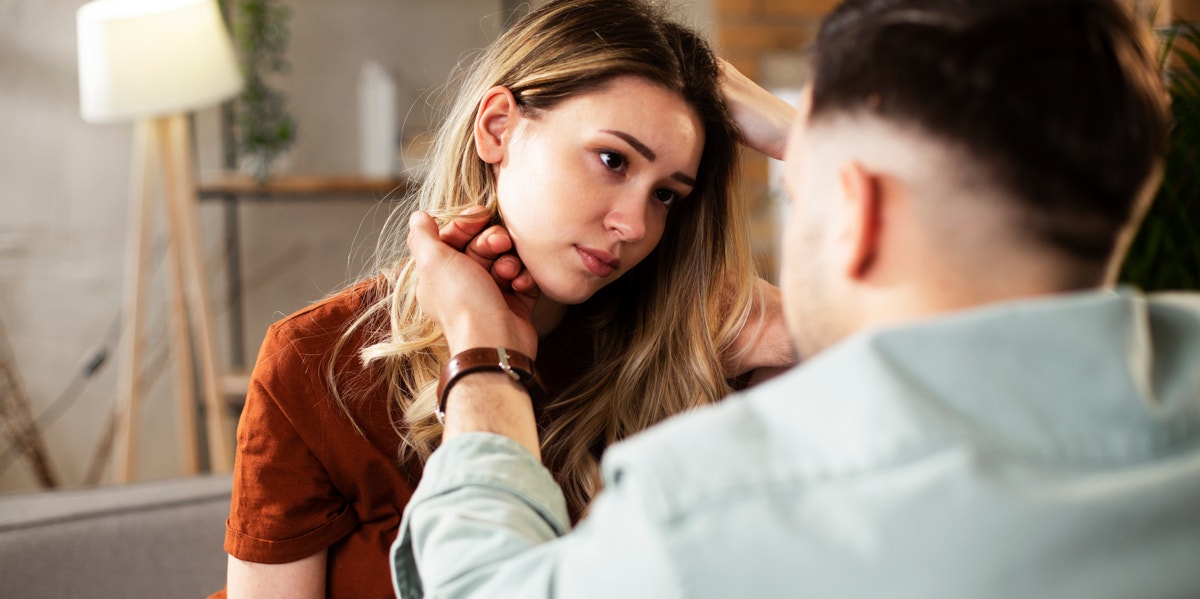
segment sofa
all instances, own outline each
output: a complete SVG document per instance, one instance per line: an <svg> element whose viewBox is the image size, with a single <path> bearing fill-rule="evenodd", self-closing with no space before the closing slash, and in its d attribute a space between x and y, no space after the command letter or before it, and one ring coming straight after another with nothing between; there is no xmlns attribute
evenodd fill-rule
<svg viewBox="0 0 1200 599"><path fill-rule="evenodd" d="M224 586L226 559L222 546L232 484L230 475L203 475L192 477L86 489L0 495L0 596L27 599L50 598L157 598L202 598Z"/></svg>

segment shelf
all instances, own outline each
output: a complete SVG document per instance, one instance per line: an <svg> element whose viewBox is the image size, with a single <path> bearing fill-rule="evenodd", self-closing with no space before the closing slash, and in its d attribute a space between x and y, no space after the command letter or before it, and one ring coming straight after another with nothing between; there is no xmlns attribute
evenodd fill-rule
<svg viewBox="0 0 1200 599"><path fill-rule="evenodd" d="M355 174L307 175L284 174L275 176L261 184L245 173L226 171L201 173L196 187L199 199L225 199L224 216L225 271L227 279L227 299L229 306L229 321L232 370L217 383L221 392L232 401L245 396L249 382L248 373L238 371L245 368L246 361L242 348L245 334L242 311L242 280L239 213L238 204L248 201L269 201L277 199L323 200L362 199L377 201L405 199L419 183L412 177L373 178Z"/></svg>
<svg viewBox="0 0 1200 599"><path fill-rule="evenodd" d="M240 173L219 173L201 177L197 187L200 198L210 198L228 195L249 196L304 196L343 195L368 195L380 199L387 197L398 198L408 193L416 185L413 180L401 177L389 178L374 178L357 175L276 175L264 183L259 183L248 175Z"/></svg>

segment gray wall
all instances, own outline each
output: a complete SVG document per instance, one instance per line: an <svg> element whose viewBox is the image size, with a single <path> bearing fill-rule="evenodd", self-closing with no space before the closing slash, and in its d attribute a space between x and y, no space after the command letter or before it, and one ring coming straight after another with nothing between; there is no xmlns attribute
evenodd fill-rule
<svg viewBox="0 0 1200 599"><path fill-rule="evenodd" d="M80 485L114 403L116 352L110 331L118 313L122 289L132 125L87 125L79 117L74 14L84 0L0 0L0 336L7 340L34 414L44 412L71 384L86 357L101 345L110 348L110 361L83 386L78 401L43 432L52 463L69 486ZM357 168L357 83L360 66L369 58L380 62L400 80L401 120L411 132L427 127L434 114L425 104L465 52L486 44L499 31L501 2L494 0L293 0L291 59L293 70L282 82L301 134L284 168L301 173L349 173ZM372 198L329 198L244 202L239 210L245 282L246 351L251 361L268 324L333 290L358 274L387 210ZM180 472L169 366L158 362L143 410L140 478L170 477ZM218 317L218 347L227 349L221 206L206 201L201 207L202 231ZM220 164L216 112L212 109L196 115L200 170L208 173ZM0 474L0 492L32 489L37 485L25 461L16 461ZM151 309L149 354L165 357L167 327L162 306ZM707 29L711 5L705 0L693 3L676 2L682 16ZM167 297L160 274L150 289L160 304Z"/></svg>

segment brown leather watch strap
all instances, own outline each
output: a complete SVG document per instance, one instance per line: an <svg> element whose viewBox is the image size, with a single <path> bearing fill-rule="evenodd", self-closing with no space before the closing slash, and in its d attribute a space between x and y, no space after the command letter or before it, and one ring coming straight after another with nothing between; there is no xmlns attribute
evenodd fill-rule
<svg viewBox="0 0 1200 599"><path fill-rule="evenodd" d="M519 352L501 347L481 347L466 350L454 356L442 369L437 392L438 402L436 413L439 422L445 424L445 408L448 395L454 384L467 375L478 372L502 372L507 374L515 381L527 386L534 378L534 363L529 357Z"/></svg>

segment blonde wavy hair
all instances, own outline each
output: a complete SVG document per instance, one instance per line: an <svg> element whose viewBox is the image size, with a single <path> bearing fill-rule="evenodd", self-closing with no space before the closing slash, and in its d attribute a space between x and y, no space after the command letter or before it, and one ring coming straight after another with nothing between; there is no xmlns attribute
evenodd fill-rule
<svg viewBox="0 0 1200 599"><path fill-rule="evenodd" d="M445 338L416 302L413 264L404 245L404 226L413 207L430 213L444 223L470 206L484 205L498 221L494 171L477 156L472 130L480 98L494 85L506 86L526 113L535 116L578 94L596 90L617 77L635 75L675 91L696 111L705 129L705 143L695 188L688 200L672 207L661 241L645 260L572 311L591 339L594 362L562 393L537 408L543 459L563 488L573 517L581 517L600 486L598 453L604 447L675 414L716 401L731 392L722 359L748 318L754 270L749 253L746 210L733 195L738 150L735 131L720 96L717 62L711 49L696 33L669 20L659 8L636 0L555 0L524 16L483 52L457 83L459 92L433 144L426 177L410 199L393 212L377 247L380 292L341 338L333 354L335 360L356 332L368 336L360 358L386 383L389 414L400 437L400 461L425 460L439 444L442 430L435 417L435 391L441 367L449 358ZM340 406L350 414L331 359L325 375Z"/></svg>

